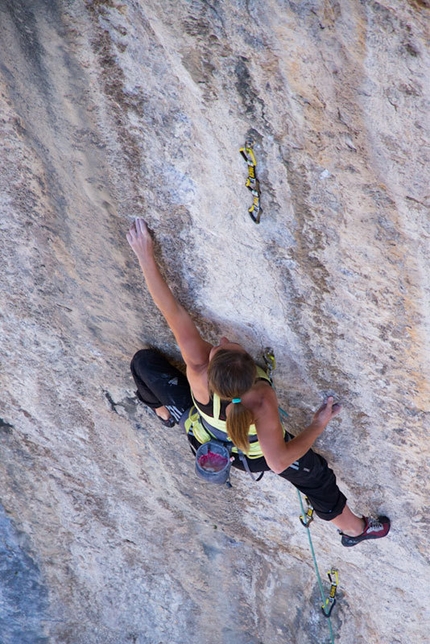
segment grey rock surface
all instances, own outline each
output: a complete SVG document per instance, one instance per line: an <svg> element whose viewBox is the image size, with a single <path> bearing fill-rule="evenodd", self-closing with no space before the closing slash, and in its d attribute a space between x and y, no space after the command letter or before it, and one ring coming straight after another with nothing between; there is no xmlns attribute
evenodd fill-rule
<svg viewBox="0 0 430 644"><path fill-rule="evenodd" d="M345 644L397 644L429 642L429 521L430 279L429 105L430 99L429 2L425 0L206 1L202 0L2 0L0 64L1 354L0 641L5 644L317 644L330 641L295 489L270 473L257 485L237 472L231 490L210 489L195 478L187 440L178 430L164 430L135 398L128 362L136 349L151 343L178 360L174 339L151 301L125 235L134 216L145 216L156 234L158 255L165 275L210 342L223 335L242 342L257 359L267 345L274 346L279 366L274 381L291 431L300 432L327 393L335 393L344 409L319 440L316 448L329 459L354 510L392 517L390 538L345 549L333 527L315 520L312 533L321 573L336 565L340 575L339 600L331 617L336 640ZM246 212L253 198L244 185L248 170L238 151L249 135L254 136L264 213L256 226Z"/></svg>

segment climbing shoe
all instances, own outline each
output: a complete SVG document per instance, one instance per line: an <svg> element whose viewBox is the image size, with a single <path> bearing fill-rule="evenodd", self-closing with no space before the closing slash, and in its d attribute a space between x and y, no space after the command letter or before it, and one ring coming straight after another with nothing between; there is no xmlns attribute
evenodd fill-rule
<svg viewBox="0 0 430 644"><path fill-rule="evenodd" d="M176 422L172 416L168 416L170 417L168 419L164 419L159 416L155 411L156 410L151 410L164 427L171 428L176 424Z"/></svg>
<svg viewBox="0 0 430 644"><path fill-rule="evenodd" d="M348 547L354 546L362 541L370 539L376 539L384 537L389 533L390 527L390 521L388 517L380 516L376 519L368 517L363 517L365 522L365 529L359 536L351 536L341 533L342 537L341 542L343 546Z"/></svg>
<svg viewBox="0 0 430 644"><path fill-rule="evenodd" d="M136 391L135 394L138 400L139 400L144 403L148 410L155 415L162 425L168 428L172 428L176 423L175 419L174 419L170 414L168 419L164 419L159 416L154 409L151 408L147 406L139 391Z"/></svg>

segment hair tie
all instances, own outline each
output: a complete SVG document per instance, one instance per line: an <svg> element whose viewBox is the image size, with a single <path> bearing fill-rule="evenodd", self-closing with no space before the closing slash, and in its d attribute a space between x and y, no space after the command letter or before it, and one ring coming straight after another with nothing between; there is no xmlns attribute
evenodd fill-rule
<svg viewBox="0 0 430 644"><path fill-rule="evenodd" d="M233 404L237 404L241 403L241 398L233 398L232 401Z"/></svg>

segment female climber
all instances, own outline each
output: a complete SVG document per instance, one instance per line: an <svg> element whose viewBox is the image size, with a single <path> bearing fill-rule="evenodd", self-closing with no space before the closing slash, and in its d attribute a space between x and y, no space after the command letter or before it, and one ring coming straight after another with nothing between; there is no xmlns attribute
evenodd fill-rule
<svg viewBox="0 0 430 644"><path fill-rule="evenodd" d="M276 394L266 374L241 345L223 337L215 347L203 339L189 314L176 299L160 272L154 256L152 237L145 221L137 217L127 235L127 239L138 259L150 294L174 334L186 366L186 377L155 350L146 348L137 352L131 361L131 370L138 390L137 397L153 411L164 425L171 427L177 422L187 430L189 440L195 449L220 433L233 444L233 467L244 470L243 456L239 459L239 451L246 456L246 463L251 473L270 470L289 481L307 497L319 517L334 524L342 535L341 541L344 546L353 546L364 540L381 538L389 534L390 520L382 515L376 519L356 516L347 505L346 498L336 484L336 477L324 458L313 451L311 446L341 409L331 396L315 413L310 424L296 438L285 431L280 421Z"/></svg>

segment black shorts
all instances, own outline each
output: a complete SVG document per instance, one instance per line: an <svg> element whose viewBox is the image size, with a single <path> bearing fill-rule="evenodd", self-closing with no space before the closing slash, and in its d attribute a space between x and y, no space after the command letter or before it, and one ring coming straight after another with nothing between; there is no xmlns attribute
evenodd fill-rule
<svg viewBox="0 0 430 644"><path fill-rule="evenodd" d="M193 404L189 384L185 375L172 365L168 361L161 353L153 349L142 349L135 354L130 365L131 370L137 389L138 398L151 409L155 409L164 406L168 409L173 418L178 422L186 410L190 409Z"/></svg>
<svg viewBox="0 0 430 644"><path fill-rule="evenodd" d="M178 423L182 419L181 426L187 416L187 412L193 405L190 388L186 376L172 365L168 361L161 353L153 349L144 349L137 352L131 362L131 371L138 390L138 397L149 407L153 409L161 406L165 406ZM329 521L335 518L341 514L346 504L346 498L337 485L335 476L324 458L310 449L306 454L279 475L289 481L307 497L314 508L316 513L321 519ZM264 457L254 459L246 459L251 472L261 472L270 470ZM188 435L188 440L195 451L201 444L194 436ZM232 466L245 472L245 467L239 458L236 456ZM290 440L294 437L287 433L286 440Z"/></svg>

